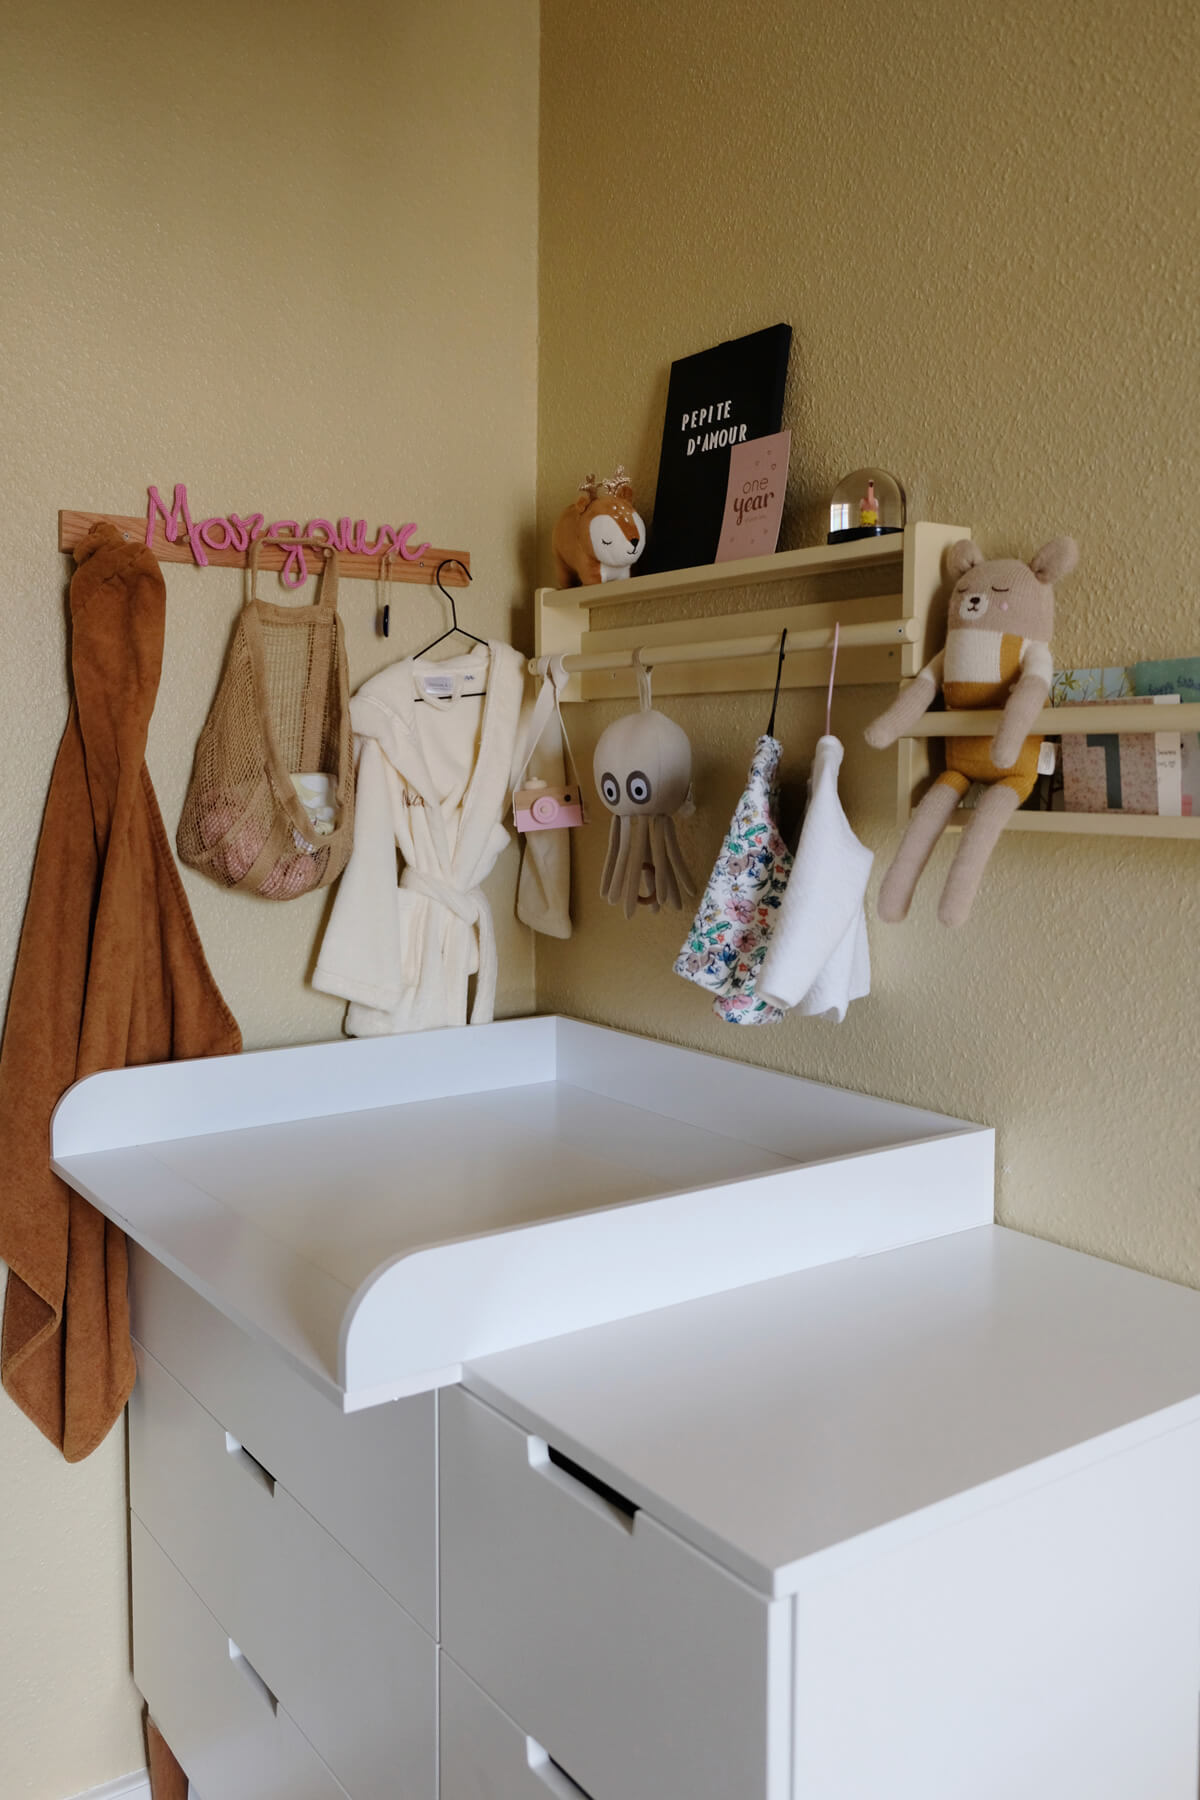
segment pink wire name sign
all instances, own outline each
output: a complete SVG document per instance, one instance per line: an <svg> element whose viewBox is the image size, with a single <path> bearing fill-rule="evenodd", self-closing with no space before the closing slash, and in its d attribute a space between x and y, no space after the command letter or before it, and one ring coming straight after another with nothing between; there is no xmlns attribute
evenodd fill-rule
<svg viewBox="0 0 1200 1800"><path fill-rule="evenodd" d="M145 543L154 549L156 525L161 521L163 537L174 546L184 535L197 566L208 567L211 553L235 551L240 559L257 538L319 538L342 553L374 559L395 556L417 563L432 549L427 542L412 548L409 541L417 530L416 523L381 524L370 541L365 519L311 517L302 527L297 519L280 519L267 524L261 511L244 515L234 512L194 521L190 512L186 484L175 484L172 503L168 506L155 485L148 488ZM284 555L281 577L284 587L297 588L310 576L303 544L281 544Z"/></svg>
<svg viewBox="0 0 1200 1800"><path fill-rule="evenodd" d="M203 567L246 567L251 543L263 539L258 565L264 570L278 570L287 589L300 588L320 554L292 540L305 538L337 548L342 577L376 581L432 584L440 569L442 585L464 587L470 578L470 554L466 549L438 548L426 542L412 543L418 527L413 523L379 525L372 537L364 519L314 517L303 521L291 517L268 521L262 512L231 512L195 520L192 515L185 483L178 483L169 504L155 486L149 486L145 517L69 510L59 511L59 550L70 553L101 520L117 528L128 542L143 540L161 562Z"/></svg>

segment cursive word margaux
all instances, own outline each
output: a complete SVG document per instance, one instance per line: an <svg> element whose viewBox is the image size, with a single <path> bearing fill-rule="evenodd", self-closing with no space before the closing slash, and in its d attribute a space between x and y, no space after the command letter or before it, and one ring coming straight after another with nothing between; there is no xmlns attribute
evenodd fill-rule
<svg viewBox="0 0 1200 1800"><path fill-rule="evenodd" d="M265 537L298 537L321 538L339 551L372 557L394 553L412 562L431 548L427 542L410 549L409 541L417 528L415 524L381 525L373 541L368 541L365 519L341 518L336 522L320 517L309 519L301 529L297 519L282 519L266 525L261 512L243 516L233 512L194 522L189 509L186 484L175 484L173 502L168 508L156 486L149 486L145 544L152 549L156 521L161 518L167 542L176 543L181 532L186 535L194 560L201 567L209 566L208 550L246 552L253 541ZM286 556L280 576L284 586L294 589L302 585L310 575L302 544L284 545Z"/></svg>

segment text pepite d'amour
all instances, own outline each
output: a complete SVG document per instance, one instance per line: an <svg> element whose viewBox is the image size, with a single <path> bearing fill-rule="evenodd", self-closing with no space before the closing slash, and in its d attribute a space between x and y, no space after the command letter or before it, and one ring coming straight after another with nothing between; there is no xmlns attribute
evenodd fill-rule
<svg viewBox="0 0 1200 1800"><path fill-rule="evenodd" d="M681 414L680 430L688 433L686 455L729 446L746 441L747 429L745 424L725 424L721 422L729 419L733 402L728 400ZM716 426L706 431L706 426Z"/></svg>

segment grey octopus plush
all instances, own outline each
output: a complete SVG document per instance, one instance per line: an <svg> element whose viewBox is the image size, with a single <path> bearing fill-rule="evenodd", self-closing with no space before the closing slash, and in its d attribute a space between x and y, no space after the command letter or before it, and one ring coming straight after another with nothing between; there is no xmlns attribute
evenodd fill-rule
<svg viewBox="0 0 1200 1800"><path fill-rule="evenodd" d="M688 803L691 780L691 746L685 733L674 721L649 707L648 685L641 670L642 709L622 717L604 731L596 746L592 768L603 804L614 814L600 892L612 904L621 904L628 919L640 904L657 913L662 905L681 910L684 896L696 892L680 848L673 818Z"/></svg>

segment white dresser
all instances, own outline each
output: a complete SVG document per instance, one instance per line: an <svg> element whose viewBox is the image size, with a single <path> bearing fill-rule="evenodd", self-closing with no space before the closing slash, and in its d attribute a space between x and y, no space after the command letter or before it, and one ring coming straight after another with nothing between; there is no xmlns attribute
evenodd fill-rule
<svg viewBox="0 0 1200 1800"><path fill-rule="evenodd" d="M130 1410L135 1677L202 1800L838 1800L1195 1800L1200 1672L1200 1295L992 1227L990 1132L562 1020L528 1022L95 1077L68 1096L54 1125L56 1166L130 1232L139 1379Z"/></svg>
<svg viewBox="0 0 1200 1800"><path fill-rule="evenodd" d="M822 1268L486 1360L440 1401L442 1649L510 1723L511 1756L527 1733L595 1800L761 1796L774 1800L1067 1800L1194 1800L1200 1691L1200 1295L993 1226ZM545 1461L544 1444L618 1491L617 1507ZM471 1800L510 1789L443 1785L443 1800ZM468 1688L466 1697L482 1737L487 1706ZM453 1752L443 1714L443 1768Z"/></svg>

